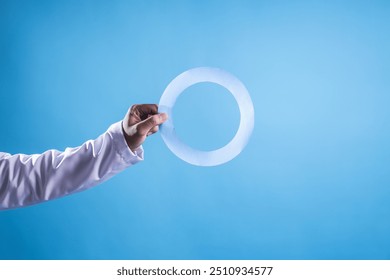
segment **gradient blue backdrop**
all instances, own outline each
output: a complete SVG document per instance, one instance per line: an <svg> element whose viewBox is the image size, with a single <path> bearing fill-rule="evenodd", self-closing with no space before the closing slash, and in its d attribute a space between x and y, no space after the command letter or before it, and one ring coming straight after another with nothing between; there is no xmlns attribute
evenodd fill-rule
<svg viewBox="0 0 390 280"><path fill-rule="evenodd" d="M158 133L145 143L145 160L92 190L28 208L0 212L0 259L390 259L390 131L390 1L9 1L1 0L0 5L0 61L1 127L0 150L12 153L39 153L51 148L62 149L68 146L76 146L104 132L110 124L121 119L132 103L157 103L167 84L184 70L199 66L212 66L226 69L241 79L250 91L255 107L256 119L255 130L248 146L236 159L222 166L207 168L192 166L175 157L167 148ZM233 98L218 86L203 84L189 89L178 101L175 111L176 125L179 135L194 147L212 149L223 145L234 135L240 117Z"/></svg>

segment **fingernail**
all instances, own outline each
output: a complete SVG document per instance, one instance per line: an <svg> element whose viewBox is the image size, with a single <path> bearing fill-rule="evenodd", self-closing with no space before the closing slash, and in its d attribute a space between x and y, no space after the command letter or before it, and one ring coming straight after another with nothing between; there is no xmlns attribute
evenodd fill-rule
<svg viewBox="0 0 390 280"><path fill-rule="evenodd" d="M168 115L165 113L160 113L160 119L164 121L168 119Z"/></svg>

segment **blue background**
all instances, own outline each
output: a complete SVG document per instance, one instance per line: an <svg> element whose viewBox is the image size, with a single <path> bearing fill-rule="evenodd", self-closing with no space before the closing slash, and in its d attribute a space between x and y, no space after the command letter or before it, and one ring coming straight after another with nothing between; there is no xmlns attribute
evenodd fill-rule
<svg viewBox="0 0 390 280"><path fill-rule="evenodd" d="M157 103L164 89L173 78L187 69L200 66L220 67L236 75L249 89L255 108L255 129L247 148L236 158L225 165L208 168L192 166L175 157L167 148L158 134L145 142L145 160L92 190L27 208L0 212L0 258L5 259L390 259L390 253L390 132L390 1L4 1L0 3L0 61L1 127L0 150L11 153L39 153L51 148L62 149L80 144L103 133L111 124L122 119L128 107L135 103ZM239 122L239 114L234 100L224 89L214 85L202 84L189 89L179 98L175 111L175 125L182 139L196 148L212 149L225 145L234 134Z"/></svg>

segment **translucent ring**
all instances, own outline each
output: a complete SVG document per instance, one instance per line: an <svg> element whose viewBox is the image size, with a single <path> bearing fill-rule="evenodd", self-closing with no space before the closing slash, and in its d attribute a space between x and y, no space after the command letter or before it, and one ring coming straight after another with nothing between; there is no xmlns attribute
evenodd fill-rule
<svg viewBox="0 0 390 280"><path fill-rule="evenodd" d="M162 95L159 104L159 113L166 112L169 117L167 121L160 126L161 135L168 148L178 157L191 164L199 166L216 166L227 162L236 157L245 147L252 133L254 125L254 108L249 93L241 81L231 74L221 69L206 67L201 67L188 70L184 72L171 81ZM196 150L180 141L176 134L174 126L173 108L178 97L184 90L193 85L202 82L209 82L219 84L228 90L234 97L239 107L240 115L240 124L235 136L228 144L221 148L211 151Z"/></svg>

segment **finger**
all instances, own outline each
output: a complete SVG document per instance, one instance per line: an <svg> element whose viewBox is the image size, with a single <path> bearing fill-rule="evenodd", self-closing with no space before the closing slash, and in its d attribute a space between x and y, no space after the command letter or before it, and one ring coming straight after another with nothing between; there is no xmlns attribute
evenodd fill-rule
<svg viewBox="0 0 390 280"><path fill-rule="evenodd" d="M158 113L158 108L157 104L136 104L138 105L133 105L131 108L131 114L134 115L138 116L142 119L140 120L146 119L149 115L153 115Z"/></svg>
<svg viewBox="0 0 390 280"><path fill-rule="evenodd" d="M156 126L160 125L161 124L166 121L168 117L167 114L163 113L159 114L156 114L147 118L146 120L139 122L137 126L137 130L140 134L145 135Z"/></svg>
<svg viewBox="0 0 390 280"><path fill-rule="evenodd" d="M158 106L155 104L136 104L131 106L126 116L128 125L131 126L137 123L146 119L150 116L158 113Z"/></svg>

